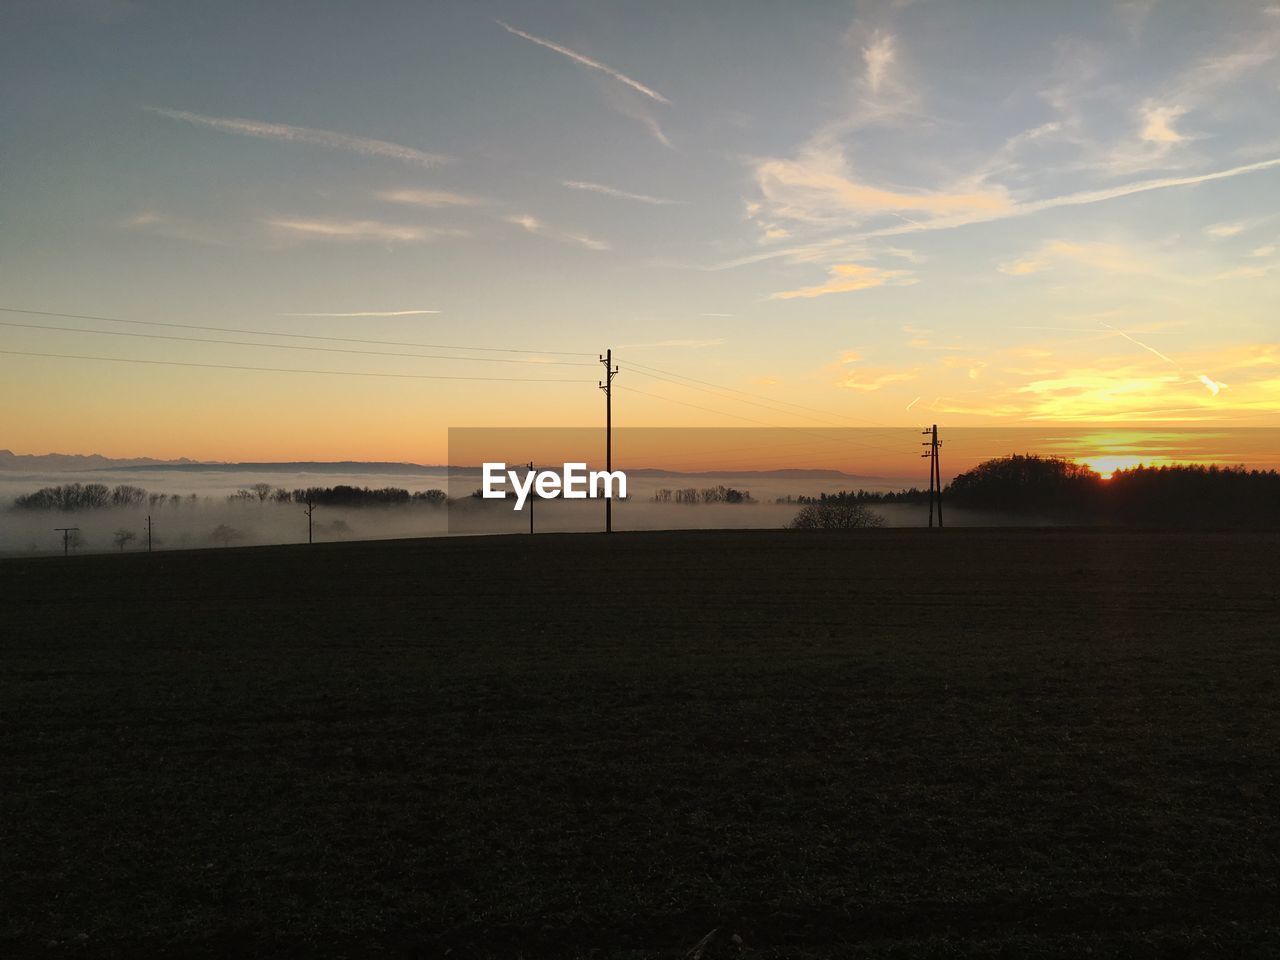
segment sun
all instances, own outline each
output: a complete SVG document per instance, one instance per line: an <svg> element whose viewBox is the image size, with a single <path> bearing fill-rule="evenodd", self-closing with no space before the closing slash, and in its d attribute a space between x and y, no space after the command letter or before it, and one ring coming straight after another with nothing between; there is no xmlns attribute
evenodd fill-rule
<svg viewBox="0 0 1280 960"><path fill-rule="evenodd" d="M1100 455L1076 458L1076 463L1087 466L1097 472L1102 480L1110 480L1116 471L1132 469L1141 466L1150 466L1159 465L1153 461L1163 458L1151 458L1141 459L1130 456L1118 455Z"/></svg>

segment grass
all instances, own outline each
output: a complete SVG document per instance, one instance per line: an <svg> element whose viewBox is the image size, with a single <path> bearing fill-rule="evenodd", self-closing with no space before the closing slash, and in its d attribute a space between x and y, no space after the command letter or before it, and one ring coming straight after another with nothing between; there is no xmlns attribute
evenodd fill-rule
<svg viewBox="0 0 1280 960"><path fill-rule="evenodd" d="M425 540L0 561L0 751L4 776L0 829L0 954L33 955L535 958L1280 956L1280 607L1276 535L885 529L847 533L745 531Z"/></svg>

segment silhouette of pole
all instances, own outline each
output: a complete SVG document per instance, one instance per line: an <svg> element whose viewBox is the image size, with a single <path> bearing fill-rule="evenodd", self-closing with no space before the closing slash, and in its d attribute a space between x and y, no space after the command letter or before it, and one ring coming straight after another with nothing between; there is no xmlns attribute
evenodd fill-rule
<svg viewBox="0 0 1280 960"><path fill-rule="evenodd" d="M146 519L147 527L147 537L148 553L152 552L152 518L149 514Z"/></svg>
<svg viewBox="0 0 1280 960"><path fill-rule="evenodd" d="M309 495L307 503L306 513L308 520L308 543L313 544L313 522L312 518L314 510L314 504L312 499Z"/></svg>
<svg viewBox="0 0 1280 960"><path fill-rule="evenodd" d="M611 386L613 377L618 373L618 368L612 364L611 349L598 358L605 368L605 379L599 382L600 389L604 391L606 398L606 472L612 473L611 460ZM612 532L611 510L612 498L606 496L605 530L607 534Z"/></svg>
<svg viewBox="0 0 1280 960"><path fill-rule="evenodd" d="M932 439L921 444L921 445L930 449L921 456L930 460L929 475L929 527L933 528L934 524L935 474L936 476L935 463L935 441ZM933 431L927 429L921 432L925 436L935 436Z"/></svg>
<svg viewBox="0 0 1280 960"><path fill-rule="evenodd" d="M529 512L529 533L534 534L534 505L536 498L536 494L532 487L531 482L528 500ZM531 477L533 475L535 468L534 462L531 460L527 466Z"/></svg>
<svg viewBox="0 0 1280 960"><path fill-rule="evenodd" d="M938 439L936 423L932 428L932 458L933 468L936 478L935 488L936 492L938 524L939 529L943 527L942 496L942 488L940 468L940 449L941 443Z"/></svg>
<svg viewBox="0 0 1280 960"><path fill-rule="evenodd" d="M67 528L54 528L55 530L63 533L64 547L64 557L69 555L69 533L73 531L78 531L80 527L69 527Z"/></svg>

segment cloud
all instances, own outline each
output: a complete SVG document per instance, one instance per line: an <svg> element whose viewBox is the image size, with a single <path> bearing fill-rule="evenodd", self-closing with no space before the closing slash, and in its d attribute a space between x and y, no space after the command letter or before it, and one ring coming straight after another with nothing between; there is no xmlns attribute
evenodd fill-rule
<svg viewBox="0 0 1280 960"><path fill-rule="evenodd" d="M1000 264L996 269L1010 276L1024 276L1034 274L1050 268L1060 262L1070 262L1109 274L1143 274L1154 275L1159 273L1154 265L1134 254L1130 249L1118 244L1099 242L1077 242L1062 240L1051 240L1045 242L1030 256Z"/></svg>
<svg viewBox="0 0 1280 960"><path fill-rule="evenodd" d="M284 218L274 218L263 221L274 230L293 237L348 242L420 243L448 235L464 235L459 231L396 224L373 220L347 220Z"/></svg>
<svg viewBox="0 0 1280 960"><path fill-rule="evenodd" d="M407 310L380 311L330 312L306 312L282 313L281 316L296 317L323 317L327 318L344 317L375 317L382 318L439 314L442 311L431 309L409 309Z"/></svg>
<svg viewBox="0 0 1280 960"><path fill-rule="evenodd" d="M852 239L864 239L905 234L929 230L952 229L973 224L1032 215L1046 210L1104 202L1146 192L1211 182L1254 173L1280 166L1280 158L1272 158L1258 162L1191 176L1158 178L1009 205L1003 209L989 213L975 212L904 225L883 228L856 235Z"/></svg>
<svg viewBox="0 0 1280 960"><path fill-rule="evenodd" d="M575 190L592 192L616 198L654 205L670 205L683 203L680 201L631 192L593 182L579 181L561 181L562 186Z"/></svg>
<svg viewBox="0 0 1280 960"><path fill-rule="evenodd" d="M332 131L230 117L213 117L185 111L146 106L144 110L164 117L239 135L271 140L316 145L350 152L370 157L393 159L421 167L433 167L448 162L453 158L439 154L429 153L392 142L349 135Z"/></svg>
<svg viewBox="0 0 1280 960"><path fill-rule="evenodd" d="M895 59L895 40L893 35L877 30L863 51L863 55L866 66L866 82L873 93L878 93L889 67Z"/></svg>
<svg viewBox="0 0 1280 960"><path fill-rule="evenodd" d="M920 373L919 369L897 370L885 368L866 368L855 370L842 377L839 385L845 389L866 392L874 392L892 384L910 382L918 379Z"/></svg>
<svg viewBox="0 0 1280 960"><path fill-rule="evenodd" d="M1227 384L1215 380L1204 374L1198 374L1198 380L1204 385L1211 395L1216 397L1222 389L1226 388Z"/></svg>
<svg viewBox="0 0 1280 960"><path fill-rule="evenodd" d="M440 190L399 189L379 191L376 195L377 198L387 202L429 208L463 207L483 205L489 202L482 198Z"/></svg>
<svg viewBox="0 0 1280 960"><path fill-rule="evenodd" d="M1187 112L1186 108L1179 106L1163 106L1148 102L1141 109L1143 124L1140 134L1141 139L1148 142L1160 144L1176 144L1189 139L1174 129L1173 124Z"/></svg>
<svg viewBox="0 0 1280 960"><path fill-rule="evenodd" d="M859 181L850 171L843 150L814 147L795 159L769 158L755 162L754 177L773 218L813 223L831 220L841 214L870 215L909 212L930 214L934 216L995 216L1014 206L1003 188L907 193Z"/></svg>
<svg viewBox="0 0 1280 960"><path fill-rule="evenodd" d="M625 85L651 99L664 104L671 103L668 99L645 85L609 66L554 42L533 35L513 27L500 20L494 21L510 33L558 53L582 65L607 74Z"/></svg>
<svg viewBox="0 0 1280 960"><path fill-rule="evenodd" d="M611 249L611 245L607 242L583 235L557 230L552 228L530 215L514 215L506 218L507 222L521 227L529 233L561 241L575 243L595 251L606 251Z"/></svg>
<svg viewBox="0 0 1280 960"><path fill-rule="evenodd" d="M851 263L835 265L829 268L830 278L822 285L774 293L768 299L783 300L799 298L814 298L830 294L853 292L892 283L898 285L907 285L915 282L910 276L909 271L897 270L884 270L876 267Z"/></svg>
<svg viewBox="0 0 1280 960"><path fill-rule="evenodd" d="M699 349L721 345L726 341L722 338L711 338L707 339L672 339L649 343L627 344L621 346L625 349L664 348L680 348Z"/></svg>
<svg viewBox="0 0 1280 960"><path fill-rule="evenodd" d="M1249 255L1252 257L1261 258L1269 257L1276 253L1277 249L1276 245L1263 245L1252 250Z"/></svg>
<svg viewBox="0 0 1280 960"><path fill-rule="evenodd" d="M1248 224L1241 222L1223 223L1215 224L1205 228L1204 232L1210 239L1226 239L1237 235L1247 229Z"/></svg>

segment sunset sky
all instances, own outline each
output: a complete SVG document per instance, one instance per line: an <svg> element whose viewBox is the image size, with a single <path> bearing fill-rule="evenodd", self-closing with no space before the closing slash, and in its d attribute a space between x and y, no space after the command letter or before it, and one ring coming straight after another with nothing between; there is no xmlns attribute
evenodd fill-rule
<svg viewBox="0 0 1280 960"><path fill-rule="evenodd" d="M953 3L531 2L169 3L122 0L8 0L0 10L0 307L65 316L0 311L0 446L16 451L255 460L317 459L444 460L449 426L596 426L603 415L595 355L611 347L619 365L614 423L624 426L877 426L909 452L921 426L1280 427L1280 4L1262 2Z"/></svg>

